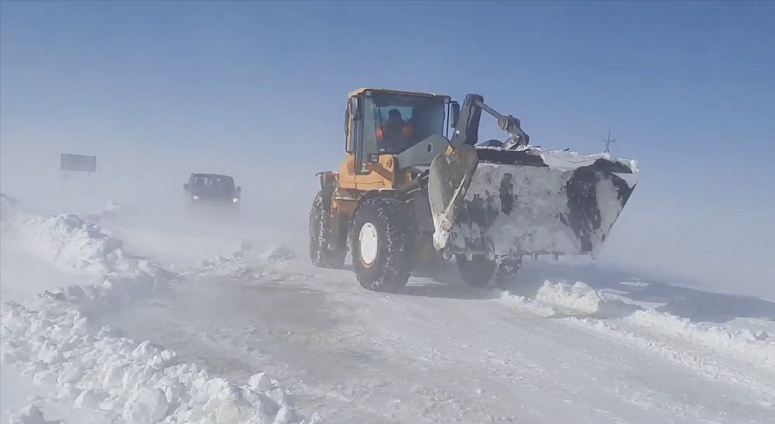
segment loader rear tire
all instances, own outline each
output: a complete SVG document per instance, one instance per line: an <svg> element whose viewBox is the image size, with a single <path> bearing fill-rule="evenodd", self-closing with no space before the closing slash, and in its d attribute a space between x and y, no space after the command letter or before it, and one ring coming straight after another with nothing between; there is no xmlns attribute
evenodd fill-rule
<svg viewBox="0 0 775 424"><path fill-rule="evenodd" d="M456 261L459 273L461 278L466 285L476 288L493 288L502 286L507 284L515 278L521 266L521 258L515 259L510 259L492 260L482 255L474 255L470 261L463 255L456 255Z"/></svg>
<svg viewBox="0 0 775 424"><path fill-rule="evenodd" d="M317 267L328 268L343 268L346 255L346 250L344 240L339 240L331 229L331 212L330 196L325 196L323 191L318 193L313 202L309 218L309 251L312 264Z"/></svg>
<svg viewBox="0 0 775 424"><path fill-rule="evenodd" d="M411 273L414 242L414 222L410 211L406 204L398 200L387 198L371 198L364 201L357 210L353 222L351 234L352 260L356 277L360 285L369 290L381 292L397 292L406 285Z"/></svg>

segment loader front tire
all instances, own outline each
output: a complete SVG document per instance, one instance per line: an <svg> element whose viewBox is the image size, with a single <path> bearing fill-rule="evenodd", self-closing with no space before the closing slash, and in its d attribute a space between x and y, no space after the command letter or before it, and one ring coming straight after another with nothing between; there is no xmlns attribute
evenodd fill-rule
<svg viewBox="0 0 775 424"><path fill-rule="evenodd" d="M492 260L482 255L474 255L470 261L463 255L456 255L456 261L459 273L461 278L466 285L476 288L493 288L505 285L515 278L521 266L521 258Z"/></svg>
<svg viewBox="0 0 775 424"><path fill-rule="evenodd" d="M377 197L365 200L359 207L354 217L351 234L352 263L359 285L369 290L383 292L397 292L405 286L411 273L414 238L414 222L409 209L405 203L394 199Z"/></svg>
<svg viewBox="0 0 775 424"><path fill-rule="evenodd" d="M317 267L328 268L343 268L346 255L346 250L344 240L340 240L332 230L331 225L331 204L330 196L325 196L323 190L317 194L314 200L310 211L309 222L309 251L312 264Z"/></svg>

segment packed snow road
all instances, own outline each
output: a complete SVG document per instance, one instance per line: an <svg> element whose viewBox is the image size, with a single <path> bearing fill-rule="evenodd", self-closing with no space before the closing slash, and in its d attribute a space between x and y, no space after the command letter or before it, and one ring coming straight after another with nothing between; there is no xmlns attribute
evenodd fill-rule
<svg viewBox="0 0 775 424"><path fill-rule="evenodd" d="M775 378L771 345L766 345L765 356L736 357L722 347L716 352L684 338L658 332L647 333L632 316L633 309L621 303L607 319L584 314L590 296L577 297L574 302L555 309L512 295L471 290L459 285L453 272L436 279L413 278L403 295L385 295L362 290L349 272L311 268L301 259L286 261L280 249L273 257L250 255L214 261L149 299L101 318L131 338L154 340L177 352L185 361L198 363L232 381L242 381L264 369L296 391L297 405L302 414L315 411L328 422L347 423L483 423L487 422L550 423L771 423L775 412ZM537 291L546 299L569 294L543 287Z"/></svg>
<svg viewBox="0 0 775 424"><path fill-rule="evenodd" d="M90 412L104 422L135 424L168 423L449 423L507 422L536 424L585 423L771 423L775 412L775 336L775 303L766 300L692 290L584 266L527 262L519 284L509 292L471 290L460 285L454 265L433 277L414 276L403 294L386 295L361 289L350 271L312 268L300 250L253 248L236 240L158 232L101 222L99 218L62 215L45 218L28 214L3 197L2 362L53 393L48 401ZM194 265L198 258L225 255ZM33 406L18 413L35 415Z"/></svg>

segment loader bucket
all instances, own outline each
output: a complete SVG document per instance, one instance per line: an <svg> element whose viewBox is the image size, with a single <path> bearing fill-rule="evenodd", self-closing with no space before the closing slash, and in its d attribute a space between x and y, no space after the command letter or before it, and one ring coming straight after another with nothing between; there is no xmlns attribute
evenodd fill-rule
<svg viewBox="0 0 775 424"><path fill-rule="evenodd" d="M453 254L484 254L497 257L515 257L523 255L595 255L601 248L637 183L637 170L635 162L616 159L607 154L587 155L529 147L522 150L505 150L498 148L469 146L435 158L430 168L428 181L429 199L435 227L434 248L447 250Z"/></svg>
<svg viewBox="0 0 775 424"><path fill-rule="evenodd" d="M457 148L449 150L444 154L436 156L430 164L428 184L428 193L434 226L434 247L440 251L446 244L457 213L457 209L464 197L478 164L478 158L476 148L470 145L463 145Z"/></svg>

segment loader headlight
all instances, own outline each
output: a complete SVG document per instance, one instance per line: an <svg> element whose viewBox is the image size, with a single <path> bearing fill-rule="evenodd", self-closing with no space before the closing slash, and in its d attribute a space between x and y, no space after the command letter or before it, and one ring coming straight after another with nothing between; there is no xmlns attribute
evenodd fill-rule
<svg viewBox="0 0 775 424"><path fill-rule="evenodd" d="M197 200L200 198L196 195L193 195L192 198L193 200Z"/></svg>
<svg viewBox="0 0 775 424"><path fill-rule="evenodd" d="M239 198L233 198L233 203L235 203L239 201Z"/></svg>

